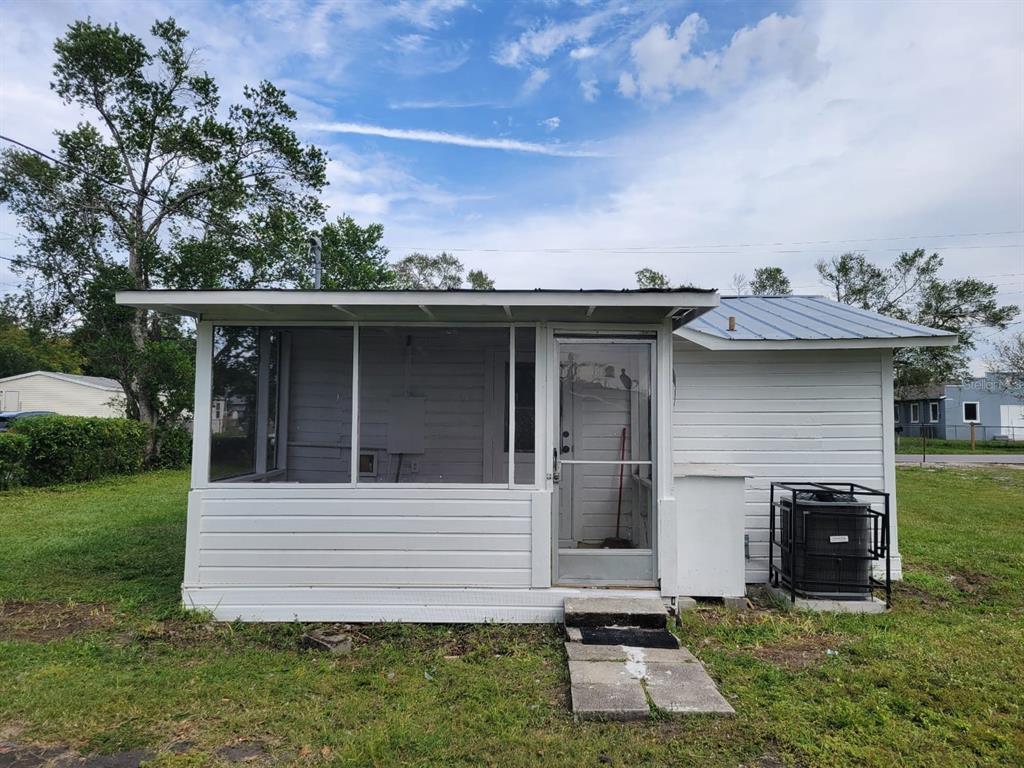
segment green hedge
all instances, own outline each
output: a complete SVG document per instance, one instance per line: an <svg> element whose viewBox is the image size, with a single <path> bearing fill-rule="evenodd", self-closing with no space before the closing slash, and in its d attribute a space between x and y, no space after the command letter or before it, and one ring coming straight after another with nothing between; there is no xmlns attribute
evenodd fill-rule
<svg viewBox="0 0 1024 768"><path fill-rule="evenodd" d="M25 461L29 453L30 443L29 439L23 435L12 432L0 432L0 490L5 490L18 485L23 481L25 470Z"/></svg>
<svg viewBox="0 0 1024 768"><path fill-rule="evenodd" d="M156 454L153 461L153 465L160 468L175 469L186 467L191 462L192 437L189 431L181 426L174 426L157 429L157 445Z"/></svg>
<svg viewBox="0 0 1024 768"><path fill-rule="evenodd" d="M15 422L11 431L29 438L29 450L24 462L24 482L38 486L85 481L109 475L138 473L143 468L149 431L147 426L137 421L127 419L54 415L26 418Z"/></svg>

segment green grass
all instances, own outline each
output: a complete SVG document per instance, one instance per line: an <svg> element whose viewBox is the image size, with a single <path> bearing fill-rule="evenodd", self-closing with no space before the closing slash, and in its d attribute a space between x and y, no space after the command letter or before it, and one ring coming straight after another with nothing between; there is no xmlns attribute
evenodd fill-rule
<svg viewBox="0 0 1024 768"><path fill-rule="evenodd" d="M149 748L160 766L217 765L216 751L239 740L259 741L280 764L315 765L613 766L680 765L728 766L782 763L801 766L1014 765L1024 764L1024 654L1024 470L913 468L899 469L901 543L907 579L896 591L895 609L885 616L815 616L775 609L744 613L709 608L686 614L679 631L686 645L702 659L738 712L736 718L668 718L635 724L575 723L567 706L567 672L559 637L553 627L377 625L363 628L351 656L331 658L297 650L298 625L216 625L178 613L177 602L182 569L186 475L170 471L58 489L0 493L0 601L60 602L39 616L89 614L82 606L104 604L110 617L79 628L45 626L47 643L0 621L0 740L68 745L83 752ZM190 743L184 755L167 748L179 739Z"/></svg>
<svg viewBox="0 0 1024 768"><path fill-rule="evenodd" d="M969 440L941 440L928 438L927 443L927 454L1019 454L1024 453L1024 441L1007 441L977 440L973 451ZM895 453L920 455L922 451L922 438L918 437L901 436Z"/></svg>

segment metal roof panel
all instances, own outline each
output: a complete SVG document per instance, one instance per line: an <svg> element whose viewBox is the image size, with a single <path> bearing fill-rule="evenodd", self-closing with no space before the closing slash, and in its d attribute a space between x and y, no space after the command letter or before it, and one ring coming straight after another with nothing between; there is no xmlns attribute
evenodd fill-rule
<svg viewBox="0 0 1024 768"><path fill-rule="evenodd" d="M779 342L864 340L893 341L934 337L938 342L947 343L956 335L943 330L918 325L833 301L821 296L792 296L722 296L720 305L695 318L683 326L689 332L699 332L715 339L748 342ZM729 317L735 318L735 331L729 331Z"/></svg>

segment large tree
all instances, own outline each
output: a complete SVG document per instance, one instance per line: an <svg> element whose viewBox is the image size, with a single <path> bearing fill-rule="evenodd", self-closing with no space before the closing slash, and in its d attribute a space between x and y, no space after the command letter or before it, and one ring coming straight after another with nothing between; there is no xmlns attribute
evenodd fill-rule
<svg viewBox="0 0 1024 768"><path fill-rule="evenodd" d="M637 271L635 274L638 289L668 289L671 285L666 275L652 268L644 267Z"/></svg>
<svg viewBox="0 0 1024 768"><path fill-rule="evenodd" d="M15 312L10 311L4 304L0 304L0 378L38 370L72 373L82 373L83 359L67 336L50 334L41 328L26 327L20 323Z"/></svg>
<svg viewBox="0 0 1024 768"><path fill-rule="evenodd" d="M977 331L982 327L1005 328L1019 311L1016 306L999 304L995 285L972 278L940 279L938 274L944 262L937 252L928 255L922 248L899 255L892 265L886 267L870 263L860 253L848 253L816 263L821 280L832 288L836 300L903 320L956 333L960 342L957 347L898 349L894 360L897 388L961 380L968 376L969 352L975 348Z"/></svg>
<svg viewBox="0 0 1024 768"><path fill-rule="evenodd" d="M754 269L754 276L750 283L750 292L756 296L783 296L792 294L792 287L789 279L781 267L762 267Z"/></svg>
<svg viewBox="0 0 1024 768"><path fill-rule="evenodd" d="M370 290L389 286L394 283L395 277L393 266L387 261L388 249L381 243L383 236L383 226L375 222L361 227L351 216L343 215L333 223L328 223L318 232L321 240L323 275L322 288L329 290ZM312 287L311 272L298 280L301 287Z"/></svg>
<svg viewBox="0 0 1024 768"><path fill-rule="evenodd" d="M114 306L112 296L117 289L254 287L295 284L309 271L306 241L309 228L322 224L323 210L317 194L325 184L326 157L321 150L300 143L290 125L296 117L283 92L268 82L244 88L241 103L223 107L215 80L197 67L194 53L186 48L187 32L170 19L152 25L153 46L117 28L79 20L57 42L52 88L64 101L89 116L72 131L57 131L53 160L22 148L7 149L0 160L0 200L14 212L23 233L13 268L26 276L27 290L20 303L26 315L51 327L78 326L82 342L125 387L130 415L152 425L173 418L181 400L165 396L173 379L189 378L190 348L178 323L145 311Z"/></svg>
<svg viewBox="0 0 1024 768"><path fill-rule="evenodd" d="M465 267L458 258L444 251L436 256L420 253L412 253L395 263L395 285L399 288L409 290L452 290L462 288L465 281L473 290L494 290L494 282L482 270L471 270L464 280Z"/></svg>
<svg viewBox="0 0 1024 768"><path fill-rule="evenodd" d="M1024 398L1024 332L1018 332L1006 339L995 342L993 352L987 361L989 370L1000 382L1001 386L1014 395Z"/></svg>

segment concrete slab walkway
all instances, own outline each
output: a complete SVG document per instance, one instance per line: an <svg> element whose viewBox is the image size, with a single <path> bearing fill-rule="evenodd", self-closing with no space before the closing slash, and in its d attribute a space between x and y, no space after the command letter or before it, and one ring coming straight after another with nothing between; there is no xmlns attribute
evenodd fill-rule
<svg viewBox="0 0 1024 768"><path fill-rule="evenodd" d="M588 645L568 641L565 645L569 663L572 704L575 713L585 719L637 720L649 717L656 711L675 713L706 713L733 714L734 710L720 693L701 663L685 648L667 649L620 646Z"/></svg>
<svg viewBox="0 0 1024 768"><path fill-rule="evenodd" d="M923 464L927 465L938 464L999 464L1024 465L1024 453L1011 454L928 454L926 461L922 462L920 454L897 454L895 458L897 464Z"/></svg>

